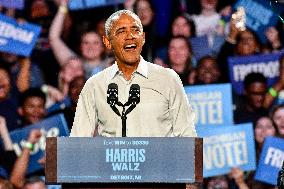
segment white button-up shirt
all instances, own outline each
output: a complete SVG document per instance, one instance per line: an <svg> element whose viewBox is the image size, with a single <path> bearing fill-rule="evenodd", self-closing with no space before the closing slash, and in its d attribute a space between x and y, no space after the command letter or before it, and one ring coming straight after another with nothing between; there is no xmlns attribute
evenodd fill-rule
<svg viewBox="0 0 284 189"><path fill-rule="evenodd" d="M123 76L116 63L110 67L91 77L86 83L80 95L77 107L74 121L70 136L73 137L89 137L93 136L96 129L98 135L109 137L122 137L122 120L111 108L107 101L107 91L109 83L116 83L118 86L118 100L124 104L128 99L130 86L137 83L140 87L140 103L127 115L126 126L126 135L129 137L158 137L185 136L196 137L196 132L194 124L196 116L189 103L180 79L176 73L171 69L166 68L147 62L142 57L136 71L132 75L131 79L127 81ZM123 107L117 107L121 114Z"/></svg>

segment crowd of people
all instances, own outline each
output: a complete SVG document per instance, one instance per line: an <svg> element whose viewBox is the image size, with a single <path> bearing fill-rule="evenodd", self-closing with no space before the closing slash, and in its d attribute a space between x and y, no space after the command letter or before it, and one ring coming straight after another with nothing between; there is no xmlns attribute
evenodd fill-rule
<svg viewBox="0 0 284 189"><path fill-rule="evenodd" d="M247 27L243 31L236 26L236 20L232 19L234 0L184 0L175 1L149 0L126 0L122 4L76 11L68 10L68 0L26 0L24 10L8 9L0 6L2 14L15 18L18 22L29 22L37 24L42 27L41 33L30 57L24 57L4 52L0 54L0 132L3 146L0 150L0 188L46 188L42 178L45 172L41 171L27 175L26 172L29 161L31 146L25 145L21 156L17 156L13 149L13 145L9 136L9 132L35 124L53 115L60 113L64 114L69 129L71 129L79 96L86 80L114 63L113 53L104 47L102 36L105 35L104 24L108 16L118 9L127 9L136 13L141 20L146 38L141 55L145 60L161 66L173 69L179 76L184 86L230 83L228 61L228 57L233 57L264 54L269 53L279 53L283 48L284 40L283 25L280 20L277 25L268 27L263 34L264 42L260 40L260 36L254 31ZM253 122L256 150L256 160L258 161L265 137L270 136L284 137L284 105L278 103L278 98L284 90L284 55L279 58L279 79L272 87L268 86L267 79L262 73L249 73L244 80L244 90L242 95L237 95L232 91L234 106L234 124ZM204 183L201 187L205 189L231 189L235 188L244 189L271 189L277 187L254 180L254 172L245 172L236 167L227 175L205 178ZM40 131L35 129L30 132L27 140L30 145L38 142L41 136ZM207 49L206 53L202 54L191 45L197 39L206 39L206 43L198 49ZM169 6L156 6L160 3L168 4ZM59 106L64 102L68 102L68 106ZM39 161L44 164L44 157Z"/></svg>

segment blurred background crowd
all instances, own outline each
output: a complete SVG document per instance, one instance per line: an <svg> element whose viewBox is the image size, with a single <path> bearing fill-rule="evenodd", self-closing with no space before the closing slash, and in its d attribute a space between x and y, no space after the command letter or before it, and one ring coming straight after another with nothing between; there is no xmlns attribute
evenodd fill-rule
<svg viewBox="0 0 284 189"><path fill-rule="evenodd" d="M0 135L3 143L0 153L0 188L47 188L43 182L44 174L43 170L30 174L26 174L29 161L31 146L39 141L42 134L38 129L32 129L19 157L13 149L13 145L9 136L9 132L40 122L46 118L59 113L63 113L69 129L71 128L79 94L85 82L88 78L114 63L114 58L112 52L106 50L102 42L102 37L105 33L104 24L109 15L120 9L128 9L134 11L141 19L146 37L146 41L141 55L149 62L174 69L180 77L184 85L203 85L225 83L230 83L227 58L237 56L246 56L282 52L284 41L283 23L280 18L276 25L267 27L261 36L248 27L239 27L236 19L232 19L232 14L237 10L233 7L237 0L127 0L119 4L74 11L68 10L68 0L25 0L25 9L19 10L0 7L1 14L14 18L20 23L28 22L40 25L42 30L30 57L0 52ZM284 137L284 105L277 103L284 90L284 56L279 58L279 78L270 89L267 84L267 79L262 73L249 73L244 80L244 90L242 95L232 93L234 105L234 124L240 123L253 122L256 150L256 159L258 160L265 137L270 136ZM203 188L213 189L246 188L268 189L276 187L253 180L253 172L244 172L237 167L232 169L230 174L205 179ZM206 39L199 48L192 48L196 41ZM39 162L44 164L44 156Z"/></svg>

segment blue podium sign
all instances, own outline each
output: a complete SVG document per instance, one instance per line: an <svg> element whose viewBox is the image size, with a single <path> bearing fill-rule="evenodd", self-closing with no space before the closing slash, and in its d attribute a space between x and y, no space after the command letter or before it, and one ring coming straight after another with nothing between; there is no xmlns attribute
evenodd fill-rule
<svg viewBox="0 0 284 189"><path fill-rule="evenodd" d="M197 115L197 126L210 125L228 125L233 124L233 116L232 99L231 84L211 84L213 85L185 86L185 91L188 97L189 101Z"/></svg>
<svg viewBox="0 0 284 189"><path fill-rule="evenodd" d="M255 164L255 155L254 138L252 124L238 124L240 125L222 126L218 126L214 127L210 126L197 127L197 133L198 137L203 137L203 176L208 177L226 174L230 172L233 167L238 167L244 170L254 170L256 165Z"/></svg>
<svg viewBox="0 0 284 189"><path fill-rule="evenodd" d="M195 182L202 172L202 165L197 169L195 163L199 161L202 157L202 139L186 137L169 137L165 138L161 137L145 137L133 138L129 137L121 138L95 137L96 138L74 137L57 137L57 143L53 146L56 146L56 153L48 151L53 155L57 153L56 173L57 178L56 183L113 183L122 182L131 183L135 182L140 183L191 183ZM52 167L47 158L47 163L48 167ZM53 170L45 170L50 173ZM203 179L201 175L199 182ZM201 156L194 156L199 153ZM48 155L50 159L54 159ZM49 177L47 172L47 179Z"/></svg>
<svg viewBox="0 0 284 189"><path fill-rule="evenodd" d="M269 184L276 185L277 183L278 172L280 171L284 158L284 140L280 138L272 137L267 137L265 140L263 148L261 154L258 166L256 171L255 178L255 179Z"/></svg>

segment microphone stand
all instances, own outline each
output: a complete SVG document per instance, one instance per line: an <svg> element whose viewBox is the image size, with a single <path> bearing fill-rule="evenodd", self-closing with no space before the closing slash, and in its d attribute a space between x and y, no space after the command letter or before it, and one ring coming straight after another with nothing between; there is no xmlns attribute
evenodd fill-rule
<svg viewBox="0 0 284 189"><path fill-rule="evenodd" d="M123 110L121 115L122 125L122 137L126 137L126 123L127 117L125 111L125 106L123 106Z"/></svg>

